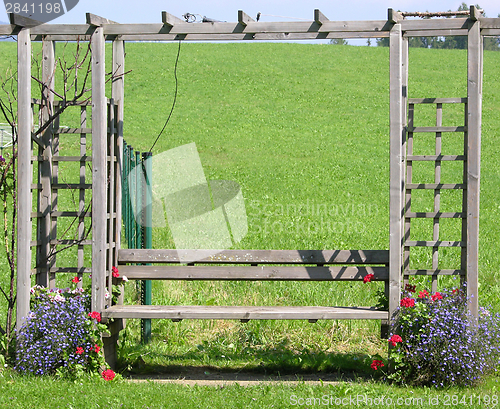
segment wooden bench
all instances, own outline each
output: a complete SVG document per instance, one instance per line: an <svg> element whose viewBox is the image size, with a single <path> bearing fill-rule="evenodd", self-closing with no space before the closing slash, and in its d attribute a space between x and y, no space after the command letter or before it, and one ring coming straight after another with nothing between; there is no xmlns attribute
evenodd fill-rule
<svg viewBox="0 0 500 409"><path fill-rule="evenodd" d="M295 281L362 281L367 274L373 274L372 281L385 281L387 290L389 278L389 252L385 250L224 250L212 255L212 251L196 250L189 251L187 259L198 261L187 264L180 259L176 250L122 249L118 252L119 272L130 280L196 280ZM170 319L177 321L184 319L237 319L245 321L256 319L301 319L315 322L320 319L371 319L382 320L383 326L388 320L388 311L380 310L373 307L293 306L215 306L115 305L103 311L102 316L108 318Z"/></svg>

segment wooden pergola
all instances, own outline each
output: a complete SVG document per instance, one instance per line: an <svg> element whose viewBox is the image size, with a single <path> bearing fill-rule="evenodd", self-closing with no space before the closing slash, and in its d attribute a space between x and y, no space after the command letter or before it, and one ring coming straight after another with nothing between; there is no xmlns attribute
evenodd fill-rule
<svg viewBox="0 0 500 409"><path fill-rule="evenodd" d="M188 23L165 12L159 24L119 24L88 13L86 24L74 25L46 24L35 26L20 16L10 15L11 25L0 26L0 35L18 36L18 184L17 321L18 329L28 314L32 272L40 285L54 286L56 273L73 272L80 275L92 272L92 309L101 313L104 318L161 318L177 320L193 318L266 319L377 319L387 324L399 307L402 282L411 275L431 275L435 291L438 274L457 275L467 284L471 313L478 315L478 254L483 36L500 36L500 18L486 18L472 5L468 14L447 18L409 19L410 13L402 13L389 9L387 21L331 21L316 9L313 20L300 22L257 22L240 10L237 22ZM390 38L390 245L388 250L253 250L243 251L229 250L209 259L201 257L200 263L227 263L230 267L182 266L172 250L121 250L121 173L123 134L124 79L125 65L124 41L302 40L348 38ZM296 280L362 280L367 273L374 273L374 280L384 281L389 301L388 312L366 307L223 307L136 306L111 305L104 295L112 283L111 267L119 264L129 279ZM39 138L33 137L33 106L37 103L31 95L31 42L43 42L43 80L50 90L55 79L50 74L55 62L55 42L90 41L92 54L92 102L80 105L82 127L64 131L55 123ZM412 99L408 97L408 38L425 36L468 36L467 95L441 98ZM57 266L49 256L51 246L64 244L54 232L59 217L78 217L81 224L90 215L85 213L85 189L92 190L92 239L78 242L79 266ZM74 213L61 211L53 204L58 191L69 187L58 184L58 163L62 161L78 161L83 169L90 159L92 164L92 184L85 184L85 170L80 181L70 187L80 191L80 210ZM417 189L434 190L434 210L429 212L411 212L411 193ZM411 270L409 261L412 247L429 247L433 249L433 266L424 270ZM409 240L411 222L418 218L433 219L434 235L431 241ZM442 241L439 236L439 221L443 218L458 218L462 220L462 234L456 241ZM435 183L422 183L412 180L412 164L415 160L435 162ZM438 252L441 247L460 247L461 269L438 269ZM453 184L440 183L441 161L457 161L464 164L463 179ZM433 133L436 137L436 155L413 155L413 140L420 132ZM460 189L463 193L462 208L454 212L441 212L440 207L440 192L447 189ZM458 132L464 136L464 150L453 155L441 154L441 136L442 132ZM433 104L436 109L436 127L422 127L414 123L413 112L422 104ZM81 157L66 157L59 154L58 141L69 134L79 136L82 147ZM465 122L452 127L442 125L442 108L447 104L462 104ZM112 67L117 76L112 85L111 95L106 96L105 77L105 41L113 43ZM84 266L83 253L85 245L92 247L92 266ZM92 137L92 158L86 157L84 148L87 135ZM127 263L170 263L176 266L144 266L139 269ZM110 362L117 331L111 333L108 343L108 357ZM44 97L50 104L57 104L52 93L48 92ZM92 127L86 127L87 109L91 111ZM33 182L33 165L38 167L39 181ZM36 240L32 240L32 226L36 218ZM236 264L249 263L247 267L231 267ZM35 197L37 212L31 211ZM275 268L272 264L291 266Z"/></svg>

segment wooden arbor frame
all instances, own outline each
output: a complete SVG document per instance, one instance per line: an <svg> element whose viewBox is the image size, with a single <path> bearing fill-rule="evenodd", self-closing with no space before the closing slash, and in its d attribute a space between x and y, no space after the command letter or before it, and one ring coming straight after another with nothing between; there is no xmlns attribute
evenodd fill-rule
<svg viewBox="0 0 500 409"><path fill-rule="evenodd" d="M463 17L416 20L405 19L405 14L389 10L388 21L330 21L317 9L313 20L306 22L256 22L240 10L237 23L187 23L163 11L161 24L118 24L91 14L87 14L87 24L77 25L46 24L30 27L30 21L11 14L11 25L0 26L0 35L17 35L18 43L19 208L18 217L17 326L21 325L28 314L32 267L32 246L37 248L36 276L39 284L53 286L56 272L92 273L92 309L110 318L227 318L252 319L275 318L331 319L344 318L380 319L387 322L399 306L402 281L411 274L429 275L435 278L440 274L458 274L467 284L468 294L473 296L469 309L477 316L480 155L482 82L482 37L500 35L500 18L483 18L475 7L471 6L469 15ZM212 315L179 310L153 309L142 312L108 305L104 295L111 282L110 266L120 263L147 262L179 263L168 251L152 253L120 253L121 217L121 149L123 133L123 110L124 82L121 76L113 82L111 99L105 95L105 41L113 41L113 71L118 74L124 73L124 41L181 40L287 40L382 37L390 38L390 249L376 254L362 251L320 251L304 254L299 251L273 252L246 251L248 258L237 263L247 262L253 269L258 264L317 264L316 278L361 280L368 271L375 271L375 279L385 281L389 302L389 311L331 308L326 311L303 310L299 315L275 309L269 314L246 310L230 314L217 310ZM31 41L43 41L44 81L50 86L53 79L49 73L54 64L54 42L89 40L92 46L92 128L80 128L73 131L77 135L92 134L92 186L80 182L78 189L92 188L92 241L92 268L81 265L75 268L56 267L46 261L50 245L62 244L50 236L54 223L65 212L56 212L48 199L61 187L54 176L55 163L62 160L87 161L83 157L72 159L58 155L53 138L62 133L55 125L40 139L32 138ZM408 99L408 38L415 36L468 36L468 96L461 98ZM187 277L168 273L164 268L135 273L137 279L155 278L174 279L314 279L308 267L294 267L275 278L241 270L233 274L227 270ZM433 247L433 269L411 271L409 263L410 249L417 246ZM419 132L436 133L436 155L422 157L412 154L413 135ZM432 241L411 241L409 236L411 220L422 217L434 219L434 236ZM464 163L464 180L452 185L440 183L440 161L457 160ZM411 211L411 192L415 189L430 189L435 192L434 212L418 213ZM440 121L443 103L464 103L465 123L456 127L443 127ZM421 103L436 104L437 126L429 128L414 126L411 112ZM412 163L419 160L434 161L436 171L435 184L420 184L412 182ZM463 189L463 208L454 213L444 213L439 210L440 191L444 189ZM437 250L444 246L461 247L461 268L456 270L438 269ZM439 220L443 217L462 218L462 238L452 242L439 240ZM440 154L441 132L461 132L464 136L464 151L454 156ZM380 264L386 268L360 267L324 267L328 264L353 264ZM39 169L39 184L32 183L32 167L37 160ZM38 212L32 213L33 190L38 192ZM37 218L37 240L32 241L32 219ZM33 142L39 146L39 157L33 157ZM134 276L134 270L129 266L126 275ZM53 95L46 95L47 100L53 103ZM85 217L82 207L77 217ZM222 259L214 259L210 262L220 263Z"/></svg>

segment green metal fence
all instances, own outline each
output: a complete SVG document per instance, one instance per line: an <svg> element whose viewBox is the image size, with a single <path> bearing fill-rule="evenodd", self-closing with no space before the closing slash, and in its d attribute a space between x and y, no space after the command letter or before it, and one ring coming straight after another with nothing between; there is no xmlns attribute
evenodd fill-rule
<svg viewBox="0 0 500 409"><path fill-rule="evenodd" d="M142 153L135 151L133 147L124 142L122 177L122 199L123 209L122 208L125 237L128 248L143 249L152 248L152 206L148 204L147 198L150 187L150 177L152 170L152 165L151 160L146 160L153 155L149 152ZM146 305L151 305L152 299L152 284L151 280L142 280L138 285L141 296L141 304ZM151 338L151 319L141 319L141 336L143 344L149 342ZM131 172L138 166L139 171ZM135 203L131 203L134 199ZM141 177L141 172L144 177Z"/></svg>

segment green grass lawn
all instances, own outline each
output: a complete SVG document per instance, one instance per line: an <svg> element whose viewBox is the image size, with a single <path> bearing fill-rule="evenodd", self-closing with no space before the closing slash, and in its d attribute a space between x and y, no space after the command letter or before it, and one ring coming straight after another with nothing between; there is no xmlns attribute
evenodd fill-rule
<svg viewBox="0 0 500 409"><path fill-rule="evenodd" d="M389 49L380 47L359 47L304 44L182 44L178 68L179 93L172 119L152 152L156 154L195 141L208 180L233 180L241 186L247 209L249 232L235 247L243 249L387 249L389 244ZM139 346L139 322L130 321L121 337L123 365L135 368L139 357L151 371L163 371L183 365L275 372L284 367L288 372L350 370L369 371L369 357L386 353L386 341L379 340L379 322L356 321L308 322L287 321L242 323L226 321L153 321L153 344ZM375 305L379 283L306 283L260 282L255 283L155 282L153 286L153 304L255 305ZM133 70L126 77L125 134L127 142L140 151L148 151L162 127L171 107L175 86L173 73L178 44L132 43L126 45L126 70ZM500 127L500 53L485 52L484 65L480 259L480 302L500 311L498 278L500 226L497 222L500 212L498 188L500 181L498 131ZM466 97L466 50L410 49L409 97ZM289 389L285 386L275 389L259 388L243 393L236 386L217 393L200 391L200 395L215 400L227 393L241 400L240 407L271 407L288 407L282 403ZM168 229L154 229L154 248L168 248L174 246ZM15 44L1 44L4 57L0 62L0 74L15 60ZM459 240L459 226L453 220L444 222L441 231L446 240ZM461 140L445 134L442 144L447 154L459 154ZM455 165L443 166L443 176L447 183L460 182L461 172ZM452 249L443 253L441 268L456 268L460 255ZM444 112L444 125L462 125L463 114L452 108ZM15 379L11 381L24 386L20 390L43 388L51 381ZM416 252L411 264L416 268L429 268L430 252ZM459 211L460 197L442 195L447 211ZM433 138L423 136L416 151L433 154ZM416 118L422 126L433 125L432 113L424 109ZM387 390L385 385L347 385L351 390ZM429 225L418 225L411 234L429 240ZM414 174L425 181L433 176L433 169L423 167ZM78 180L78 169L67 165L66 181ZM144 396L159 385L129 386L131 392L141 389ZM181 401L186 389L162 386ZM430 197L415 198L415 205L428 210ZM136 296L133 283L127 285L127 300L132 303ZM61 262L72 262L76 253L61 254ZM68 139L64 144L65 154L71 154L74 142ZM454 279L440 278L440 286L454 286ZM74 119L69 112L61 124L71 126ZM71 205L71 197L61 198L60 205ZM60 286L66 286L69 278L61 274ZM260 406L252 400L268 399ZM4 286L7 278L0 274L0 281ZM424 277L416 281L426 286ZM0 267L6 264L2 255Z"/></svg>

